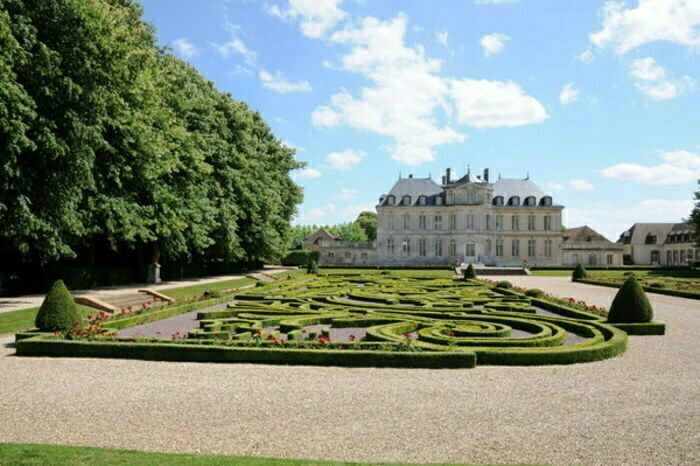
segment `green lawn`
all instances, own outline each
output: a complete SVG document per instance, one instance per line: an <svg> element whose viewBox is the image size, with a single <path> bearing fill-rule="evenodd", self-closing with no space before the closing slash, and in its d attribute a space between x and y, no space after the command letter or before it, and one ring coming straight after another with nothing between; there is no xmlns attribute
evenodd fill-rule
<svg viewBox="0 0 700 466"><path fill-rule="evenodd" d="M8 312L0 313L0 334L7 333L13 333L27 330L34 327L34 323L39 307L34 307ZM78 309L82 317L84 318L89 315L99 313L98 310L82 305L78 305Z"/></svg>
<svg viewBox="0 0 700 466"><path fill-rule="evenodd" d="M24 444L0 444L0 463L4 466L17 466L60 465L64 466L85 465L93 465L108 466L112 465L151 466L175 466L179 465L188 466L215 466L231 465L242 466L275 465L280 466L303 465L338 465L361 464L366 463L352 463L253 457L233 456L172 454L98 448Z"/></svg>

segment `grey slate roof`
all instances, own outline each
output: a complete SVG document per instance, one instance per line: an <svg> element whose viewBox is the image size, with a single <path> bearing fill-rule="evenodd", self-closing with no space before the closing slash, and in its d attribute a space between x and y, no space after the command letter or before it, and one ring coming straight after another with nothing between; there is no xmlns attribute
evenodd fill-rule
<svg viewBox="0 0 700 466"><path fill-rule="evenodd" d="M636 223L628 230L622 233L617 243L630 244L646 244L646 238L649 236L656 236L656 243L651 244L663 244L665 241L667 236L671 231L675 224L671 223Z"/></svg>
<svg viewBox="0 0 700 466"><path fill-rule="evenodd" d="M430 199L442 193L442 187L430 178L400 178L394 185L386 196L382 196L382 204L386 202L386 198L389 194L395 196L397 206L401 201L403 196L407 195L411 197L411 203L414 204L417 202L419 196L424 195Z"/></svg>
<svg viewBox="0 0 700 466"><path fill-rule="evenodd" d="M569 228L564 232L563 238L565 243L570 242L587 242L608 243L612 243L606 237L586 225L585 226Z"/></svg>
<svg viewBox="0 0 700 466"><path fill-rule="evenodd" d="M520 197L521 201L530 196L534 196L538 203L541 198L547 195L536 185L528 179L507 179L503 178L498 180L493 183L493 197L503 196L506 202L507 202L510 197L516 196Z"/></svg>

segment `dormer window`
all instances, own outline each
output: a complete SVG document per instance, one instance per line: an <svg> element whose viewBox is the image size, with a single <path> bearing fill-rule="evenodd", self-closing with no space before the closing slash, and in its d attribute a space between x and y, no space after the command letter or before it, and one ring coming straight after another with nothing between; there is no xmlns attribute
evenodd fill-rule
<svg viewBox="0 0 700 466"><path fill-rule="evenodd" d="M493 198L492 204L495 206L503 206L504 204L504 200L503 196L497 196Z"/></svg>
<svg viewBox="0 0 700 466"><path fill-rule="evenodd" d="M426 196L422 195L420 197L419 195L418 201L419 205L426 205L427 201L427 200Z"/></svg>
<svg viewBox="0 0 700 466"><path fill-rule="evenodd" d="M438 195L435 199L435 204L438 205L442 205L443 201L442 196L440 196Z"/></svg>
<svg viewBox="0 0 700 466"><path fill-rule="evenodd" d="M525 199L524 205L529 206L535 206L536 204L536 200L534 196L530 196Z"/></svg>
<svg viewBox="0 0 700 466"><path fill-rule="evenodd" d="M411 197L407 195L402 197L402 204L405 205L410 205L411 203Z"/></svg>
<svg viewBox="0 0 700 466"><path fill-rule="evenodd" d="M645 240L645 244L656 244L657 242L657 237L658 236L649 234L646 238Z"/></svg>
<svg viewBox="0 0 700 466"><path fill-rule="evenodd" d="M520 197L516 196L514 196L509 199L508 205L513 206L520 206Z"/></svg>
<svg viewBox="0 0 700 466"><path fill-rule="evenodd" d="M544 206L548 207L552 206L552 198L549 196L544 196L544 197L540 199L540 206Z"/></svg>
<svg viewBox="0 0 700 466"><path fill-rule="evenodd" d="M387 205L395 205L395 196L391 195L390 194L387 198Z"/></svg>

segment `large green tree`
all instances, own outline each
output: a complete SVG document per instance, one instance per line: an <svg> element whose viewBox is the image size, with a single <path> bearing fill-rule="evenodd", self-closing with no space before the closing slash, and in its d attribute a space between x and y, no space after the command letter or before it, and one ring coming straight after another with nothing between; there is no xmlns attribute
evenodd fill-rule
<svg viewBox="0 0 700 466"><path fill-rule="evenodd" d="M364 211L357 216L356 223L364 230L369 241L374 241L377 237L377 232L378 218L376 212Z"/></svg>
<svg viewBox="0 0 700 466"><path fill-rule="evenodd" d="M239 261L260 261L280 255L287 246L291 219L301 198L301 190L289 177L291 171L302 166L294 157L294 152L277 139L258 113L216 89L191 66L156 46L153 28L142 20L141 7L132 0L0 0L0 234L2 258L23 262L45 263L75 256L76 252L106 245L115 250L137 250L152 261L161 255L172 260L197 256Z"/></svg>
<svg viewBox="0 0 700 466"><path fill-rule="evenodd" d="M690 216L690 221L694 226L694 234L696 245L700 248L700 190L696 191L694 196L695 204ZM698 180L698 184L700 188L700 180Z"/></svg>

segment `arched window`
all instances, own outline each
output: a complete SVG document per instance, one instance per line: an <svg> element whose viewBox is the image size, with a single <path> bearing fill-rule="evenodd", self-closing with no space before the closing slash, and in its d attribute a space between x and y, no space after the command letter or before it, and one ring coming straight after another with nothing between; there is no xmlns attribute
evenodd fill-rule
<svg viewBox="0 0 700 466"><path fill-rule="evenodd" d="M404 195L402 199L402 204L405 205L410 205L411 203L411 197L407 195Z"/></svg>
<svg viewBox="0 0 700 466"><path fill-rule="evenodd" d="M443 200L442 196L438 195L435 199L435 204L437 205L441 205L443 204Z"/></svg>
<svg viewBox="0 0 700 466"><path fill-rule="evenodd" d="M395 205L395 196L391 195L390 194L387 198L387 205Z"/></svg>
<svg viewBox="0 0 700 466"><path fill-rule="evenodd" d="M513 206L519 206L520 204L520 197L516 196L514 196L509 199L508 205Z"/></svg>
<svg viewBox="0 0 700 466"><path fill-rule="evenodd" d="M503 196L497 196L493 198L492 204L495 206L503 206L504 204L504 200Z"/></svg>
<svg viewBox="0 0 700 466"><path fill-rule="evenodd" d="M426 205L426 197L425 195L421 195L420 197L419 195L418 201L419 205Z"/></svg>
<svg viewBox="0 0 700 466"><path fill-rule="evenodd" d="M552 199L550 196L546 196L540 199L540 206L552 206Z"/></svg>
<svg viewBox="0 0 700 466"><path fill-rule="evenodd" d="M530 196L526 198L524 204L527 206L535 206L536 204L536 200L534 196Z"/></svg>

